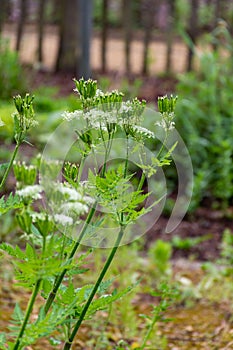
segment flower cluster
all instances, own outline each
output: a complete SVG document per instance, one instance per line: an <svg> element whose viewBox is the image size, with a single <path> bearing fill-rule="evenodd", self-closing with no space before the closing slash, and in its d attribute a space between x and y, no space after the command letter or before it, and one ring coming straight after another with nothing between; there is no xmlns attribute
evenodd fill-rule
<svg viewBox="0 0 233 350"><path fill-rule="evenodd" d="M73 120L74 119L79 119L83 114L84 113L80 110L75 110L74 112L70 112L66 111L61 114L63 115L61 115L64 120L69 121Z"/></svg>
<svg viewBox="0 0 233 350"><path fill-rule="evenodd" d="M55 183L53 182L46 188L40 185L34 185L26 186L21 189L16 191L16 194L23 199L26 205L35 200L41 199L43 190L48 197L48 203L51 209L53 214L49 215L44 212L38 213L30 210L30 216L33 222L53 220L56 223L63 226L75 224L81 216L86 214L94 201L91 197L85 195L84 190L84 186L79 185L78 189L73 187L67 183Z"/></svg>
<svg viewBox="0 0 233 350"><path fill-rule="evenodd" d="M167 132L173 129L175 125L174 121L175 114L174 112L177 100L177 96L174 97L172 94L169 98L166 94L165 96L161 97L158 98L158 108L160 113L163 119L155 124L161 127Z"/></svg>
<svg viewBox="0 0 233 350"><path fill-rule="evenodd" d="M85 188L80 184L76 189L68 183L53 182L46 190L46 194L48 195L48 202L53 212L53 217L55 222L64 226L74 224L78 222L80 216L85 215L88 211L90 206L93 204L94 200L90 197L85 194Z"/></svg>
<svg viewBox="0 0 233 350"><path fill-rule="evenodd" d="M33 107L33 103L34 97L27 93L23 99L20 95L18 95L14 97L14 102L17 112L13 113L12 117L14 118L15 134L15 139L17 143L21 143L23 140L27 131L32 127L36 126L38 123L35 119L35 115Z"/></svg>
<svg viewBox="0 0 233 350"><path fill-rule="evenodd" d="M25 162L14 162L13 167L15 177L17 181L17 188L21 188L19 187L34 185L34 184L36 180L37 173L37 169L36 166L32 165L26 165Z"/></svg>
<svg viewBox="0 0 233 350"><path fill-rule="evenodd" d="M16 194L24 199L28 200L37 200L42 198L42 196L41 194L43 190L42 186L38 185L30 185L16 191Z"/></svg>
<svg viewBox="0 0 233 350"><path fill-rule="evenodd" d="M127 136L130 135L133 137L140 135L141 138L151 137L155 136L148 130L141 127L142 119L142 115L146 105L146 101L140 101L136 98L131 101L123 102L123 94L117 90L105 93L98 89L95 81L90 80L86 81L80 79L79 81L75 80L76 87L75 91L79 93L81 100L88 101L89 108L84 108L88 105L83 106L83 111L80 110L72 112L65 112L62 116L67 122L75 119L79 120L81 116L86 121L87 129L95 129L101 132L101 133L106 132L110 135L119 128L124 131ZM82 140L86 143L87 143L87 140Z"/></svg>

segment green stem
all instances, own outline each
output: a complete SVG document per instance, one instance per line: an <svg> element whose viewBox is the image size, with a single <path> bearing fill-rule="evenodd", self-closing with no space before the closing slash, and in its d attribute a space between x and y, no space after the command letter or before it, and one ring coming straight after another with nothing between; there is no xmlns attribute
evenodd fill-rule
<svg viewBox="0 0 233 350"><path fill-rule="evenodd" d="M103 279L106 273L109 268L118 248L123 237L124 231L124 226L121 226L120 230L117 237L115 244L99 276L83 308L79 318L73 329L73 330L69 338L64 345L63 350L67 350L71 348L74 339L79 329L91 303Z"/></svg>
<svg viewBox="0 0 233 350"><path fill-rule="evenodd" d="M9 164L5 172L1 182L0 184L0 188L1 190L4 185L6 181L10 171L13 163L17 154L19 147L21 143L17 143L16 145L13 153Z"/></svg>
<svg viewBox="0 0 233 350"><path fill-rule="evenodd" d="M125 165L124 174L124 178L126 178L128 167L129 150L129 137L127 134L126 145L126 156Z"/></svg>
<svg viewBox="0 0 233 350"><path fill-rule="evenodd" d="M144 173L142 173L140 181L138 185L137 191L138 190L139 192L142 188L146 177Z"/></svg>
<svg viewBox="0 0 233 350"><path fill-rule="evenodd" d="M157 160L159 158L162 153L162 152L164 148L164 146L167 140L168 136L168 132L166 131L165 137L162 145L157 155Z"/></svg>
<svg viewBox="0 0 233 350"><path fill-rule="evenodd" d="M57 278L52 290L49 295L44 307L44 311L46 315L47 314L55 298L57 292L68 269L66 268L64 268L64 269L61 273ZM81 242L81 241L85 234L89 224L90 223L95 212L97 203L95 202L89 213L84 225L80 233L78 241L75 244L68 258L68 260L73 258Z"/></svg>
<svg viewBox="0 0 233 350"><path fill-rule="evenodd" d="M151 323L147 332L145 336L142 344L139 349L142 350L144 350L145 347L147 342L149 339L152 331L157 320L157 317L155 317Z"/></svg>
<svg viewBox="0 0 233 350"><path fill-rule="evenodd" d="M105 150L105 157L103 167L101 172L101 176L104 177L106 170L107 160L109 156L112 144L112 141L114 134L108 134L108 137L107 146L106 143L103 138Z"/></svg>
<svg viewBox="0 0 233 350"><path fill-rule="evenodd" d="M81 177L84 165L84 160L85 162L86 157L82 157L80 162L78 174L77 182L79 183L81 181Z"/></svg>
<svg viewBox="0 0 233 350"><path fill-rule="evenodd" d="M32 294L29 302L27 308L23 323L22 325L19 333L15 344L13 348L13 350L15 350L19 349L20 343L27 325L28 321L29 318L32 311L35 300L39 291L41 282L43 280L39 279L38 279L36 283Z"/></svg>

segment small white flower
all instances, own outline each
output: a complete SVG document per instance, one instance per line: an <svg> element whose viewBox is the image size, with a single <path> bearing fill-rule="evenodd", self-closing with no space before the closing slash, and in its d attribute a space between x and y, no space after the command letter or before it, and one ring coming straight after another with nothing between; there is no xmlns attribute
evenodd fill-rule
<svg viewBox="0 0 233 350"><path fill-rule="evenodd" d="M88 206L79 202L67 202L61 206L61 210L68 214L74 213L78 215L80 215L84 214L88 212Z"/></svg>
<svg viewBox="0 0 233 350"><path fill-rule="evenodd" d="M35 200L40 199L42 198L41 193L43 190L42 186L38 185L30 185L32 186L27 186L20 190L16 191L17 194L21 197L26 198L30 198Z"/></svg>
<svg viewBox="0 0 233 350"><path fill-rule="evenodd" d="M83 196L83 202L87 204L87 205L91 205L94 204L95 200L92 198L88 196Z"/></svg>
<svg viewBox="0 0 233 350"><path fill-rule="evenodd" d="M125 101L127 102L123 102L120 109L120 113L132 113L133 111L132 106L129 101Z"/></svg>
<svg viewBox="0 0 233 350"><path fill-rule="evenodd" d="M30 214L31 217L33 222L36 222L38 220L44 221L48 219L51 220L51 217L49 216L45 213L39 212L41 213L37 212L34 212Z"/></svg>
<svg viewBox="0 0 233 350"><path fill-rule="evenodd" d="M0 127L4 125L5 125L5 124L0 117Z"/></svg>
<svg viewBox="0 0 233 350"><path fill-rule="evenodd" d="M148 138L154 138L154 133L151 131L143 127L136 125L134 127L133 125L133 130L138 133L139 133Z"/></svg>
<svg viewBox="0 0 233 350"><path fill-rule="evenodd" d="M74 112L70 112L66 111L61 114L63 115L61 115L64 120L69 121L73 120L74 119L79 119L83 114L84 113L80 110L75 110Z"/></svg>
<svg viewBox="0 0 233 350"><path fill-rule="evenodd" d="M57 224L61 224L63 226L67 226L67 225L71 226L73 223L73 219L70 217L66 215L62 214L55 214L54 217L54 219Z"/></svg>
<svg viewBox="0 0 233 350"><path fill-rule="evenodd" d="M100 89L97 89L96 92L96 97L103 96L104 96L104 92Z"/></svg>
<svg viewBox="0 0 233 350"><path fill-rule="evenodd" d="M68 187L61 183L58 183L56 189L57 190L62 194L65 196L68 196L70 200L78 201L82 199L82 197L80 193L75 189L70 187Z"/></svg>
<svg viewBox="0 0 233 350"><path fill-rule="evenodd" d="M162 113L162 120L155 123L155 125L157 125L164 129L166 132L171 130L174 129L175 125L175 122L173 120L175 116L176 115L172 112L173 113Z"/></svg>

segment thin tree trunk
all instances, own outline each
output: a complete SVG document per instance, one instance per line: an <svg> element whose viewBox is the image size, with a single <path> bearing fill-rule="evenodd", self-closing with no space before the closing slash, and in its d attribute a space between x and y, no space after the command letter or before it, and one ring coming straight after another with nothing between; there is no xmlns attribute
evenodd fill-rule
<svg viewBox="0 0 233 350"><path fill-rule="evenodd" d="M109 0L103 0L102 5L102 23L101 42L101 69L104 74L106 71L106 63L107 45L107 38L108 20L108 14Z"/></svg>
<svg viewBox="0 0 233 350"><path fill-rule="evenodd" d="M0 35L1 35L3 28L4 23L6 15L7 5L7 1L5 0L1 0L0 5Z"/></svg>
<svg viewBox="0 0 233 350"><path fill-rule="evenodd" d="M43 61L43 46L44 24L45 5L45 0L40 0L39 3L38 20L38 60L41 64Z"/></svg>
<svg viewBox="0 0 233 350"><path fill-rule="evenodd" d="M123 0L123 14L124 32L125 52L125 68L127 73L130 74L131 70L130 58L131 50L132 30L132 0Z"/></svg>
<svg viewBox="0 0 233 350"><path fill-rule="evenodd" d="M188 30L188 33L191 40L191 43L188 49L187 64L187 71L191 71L193 67L193 61L195 46L197 40L198 30L198 25L197 27L198 19L198 5L199 1L197 0L191 0L191 7L190 22L190 26Z"/></svg>
<svg viewBox="0 0 233 350"><path fill-rule="evenodd" d="M214 29L217 27L219 18L221 17L221 7L220 0L215 0L214 17L214 23L213 25ZM218 45L216 41L214 42L213 42L212 46L214 51L217 51L218 49Z"/></svg>
<svg viewBox="0 0 233 350"><path fill-rule="evenodd" d="M68 0L60 0L59 2L60 8L59 38L58 52L57 56L56 67L56 71L68 71L73 74L77 74L78 49L78 43L79 37L78 28L79 24L78 11L78 1Z"/></svg>
<svg viewBox="0 0 233 350"><path fill-rule="evenodd" d="M167 1L168 5L168 12L167 31L167 39L166 66L166 73L169 74L171 73L172 69L172 46L174 35L174 17L175 7L174 0L169 0Z"/></svg>
<svg viewBox="0 0 233 350"><path fill-rule="evenodd" d="M148 75L149 71L149 45L151 41L152 37L152 31L154 20L156 4L156 0L146 0L144 4L144 11L143 18L144 30L143 51L142 73L144 75Z"/></svg>
<svg viewBox="0 0 233 350"><path fill-rule="evenodd" d="M20 0L20 16L18 24L17 32L16 43L16 48L15 46L16 51L20 51L20 49L23 33L24 28L26 21L27 11L28 1L26 0Z"/></svg>
<svg viewBox="0 0 233 350"><path fill-rule="evenodd" d="M57 72L59 71L61 58L62 52L63 31L64 24L64 20L62 19L62 15L64 12L65 0L58 0L59 5L58 12L58 18L59 16L58 23L58 48L55 67L55 72Z"/></svg>

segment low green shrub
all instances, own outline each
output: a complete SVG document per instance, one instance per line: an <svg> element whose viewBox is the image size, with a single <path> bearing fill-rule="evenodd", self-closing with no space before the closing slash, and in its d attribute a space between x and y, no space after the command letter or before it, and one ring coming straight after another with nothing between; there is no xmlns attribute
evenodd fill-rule
<svg viewBox="0 0 233 350"><path fill-rule="evenodd" d="M0 99L4 100L9 99L16 93L24 93L26 88L26 84L25 73L22 79L23 73L22 68L19 61L18 53L11 50L9 44L7 40L0 37Z"/></svg>
<svg viewBox="0 0 233 350"><path fill-rule="evenodd" d="M228 49L228 55L223 55L221 51L203 53L200 59L200 67L198 72L192 72L181 75L177 88L177 93L180 97L177 104L177 129L184 140L189 150L192 159L194 171L194 193L192 203L190 209L194 209L201 204L204 200L208 199L208 202L223 208L231 203L233 195L233 161L232 163L233 151L232 97L233 83L232 77L233 71L233 67L231 55L232 41L226 41L225 37L224 42L225 50Z"/></svg>

